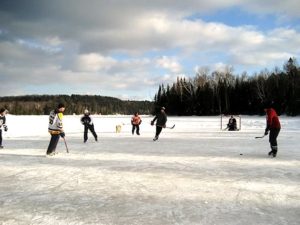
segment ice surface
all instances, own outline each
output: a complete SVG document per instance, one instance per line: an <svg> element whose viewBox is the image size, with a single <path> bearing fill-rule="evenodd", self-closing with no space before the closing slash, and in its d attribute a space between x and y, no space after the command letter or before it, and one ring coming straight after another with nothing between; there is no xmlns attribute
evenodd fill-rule
<svg viewBox="0 0 300 225"><path fill-rule="evenodd" d="M3 144L5 148L0 150L0 225L66 224L70 225L93 224L118 225L133 224L140 225L144 224L163 225L183 224L190 225L196 224L219 225L233 224L240 225L276 225L281 224L298 225L300 221L300 154L299 145L300 117L281 117L282 129L278 138L279 152L276 158L267 157L269 149L268 138L254 139L264 133L265 117L251 116L242 116L242 131L220 131L220 117L168 117L168 126L176 125L174 129L164 129L158 141L153 142L154 127L149 125L152 117L142 115L141 136L131 135L130 116L93 116L96 131L99 136L99 142L95 142L90 133L88 143L83 144L83 128L79 121L80 116L65 116L64 123L67 141L70 153L66 153L64 143L60 141L57 148L59 154L51 158L44 157L50 138L47 130L48 116L19 116L7 115L8 132L3 133ZM117 134L114 127L118 124L122 124L122 132Z"/></svg>

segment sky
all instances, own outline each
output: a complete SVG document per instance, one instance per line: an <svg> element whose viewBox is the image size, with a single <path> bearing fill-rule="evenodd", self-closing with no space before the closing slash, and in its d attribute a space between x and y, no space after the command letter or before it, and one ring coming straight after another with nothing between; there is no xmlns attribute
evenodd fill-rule
<svg viewBox="0 0 300 225"><path fill-rule="evenodd" d="M132 100L152 100L160 84L171 84L179 77L193 78L201 68L208 68L210 72L230 66L234 73L238 75L245 71L250 75L265 69L281 68L290 57L300 58L300 13L299 0L209 0L151 0L25 0L0 0L0 96L9 96L41 94L81 94L109 96Z"/></svg>

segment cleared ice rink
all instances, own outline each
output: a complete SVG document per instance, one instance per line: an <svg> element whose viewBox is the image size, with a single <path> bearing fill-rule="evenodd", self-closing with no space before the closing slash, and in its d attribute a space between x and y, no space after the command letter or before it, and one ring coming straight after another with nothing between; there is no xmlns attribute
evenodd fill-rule
<svg viewBox="0 0 300 225"><path fill-rule="evenodd" d="M142 116L141 136L131 135L130 116L93 116L96 131L100 140L96 143L90 133L88 142L83 144L83 126L79 123L80 116L65 116L64 121L67 143L71 153L67 154L62 139L57 148L60 154L48 159L45 154L50 138L47 132L48 116L19 116L7 115L8 132L4 133L3 141L4 149L0 150L0 225L66 224L71 225L89 224L122 225L136 224L167 225L182 224L191 225L195 224L220 225L232 224L241 225L298 225L300 220L300 152L299 148L300 118L280 116L282 129L278 139L279 152L276 158L268 158L269 145L267 137L258 140L254 137L263 135L265 126L265 117L253 116L242 116L242 130L237 132L220 131L220 117L168 117L168 126L176 124L174 129L164 129L158 141L153 143L155 128L149 125L152 117ZM114 127L122 123L122 132L117 134Z"/></svg>

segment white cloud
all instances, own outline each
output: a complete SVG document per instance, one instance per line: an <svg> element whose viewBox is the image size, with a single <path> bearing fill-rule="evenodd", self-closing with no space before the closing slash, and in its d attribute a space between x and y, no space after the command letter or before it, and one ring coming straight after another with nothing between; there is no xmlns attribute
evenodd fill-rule
<svg viewBox="0 0 300 225"><path fill-rule="evenodd" d="M157 65L161 67L169 70L174 73L180 73L182 69L181 65L176 61L178 60L173 57L172 58L165 56L164 56L158 59L157 60Z"/></svg>
<svg viewBox="0 0 300 225"><path fill-rule="evenodd" d="M91 54L87 54L79 55L76 61L75 62L75 67L77 67L77 70L80 71L89 72L106 71L116 64L116 60L110 57L105 57L95 53L89 53Z"/></svg>
<svg viewBox="0 0 300 225"><path fill-rule="evenodd" d="M54 89L58 83L70 88L69 92L75 90L84 93L98 93L98 90L113 92L120 96L129 93L134 97L149 89L155 89L158 84L174 81L179 74L186 74L193 73L195 66L212 65L230 65L248 68L260 65L265 66L276 63L280 64L291 56L300 57L300 33L296 28L284 26L269 30L261 30L256 26L230 26L220 21L208 23L201 19L195 20L185 19L190 16L207 14L232 7L241 7L244 11L261 15L268 13L282 18L291 17L299 18L300 13L297 0L280 1L236 0L213 0L209 1L195 0L180 1L164 0L145 1L147 0L129 1L104 1L90 0L88 5L86 1L74 0L58 0L37 2L28 0L4 5L0 3L0 80L9 86L17 82L21 83L18 90L11 88L6 95L27 92L32 85L50 87ZM31 7L34 2L35 8Z"/></svg>
<svg viewBox="0 0 300 225"><path fill-rule="evenodd" d="M221 72L223 73L229 70L229 68L231 68L230 66L221 62L217 63L212 66L212 70L215 71Z"/></svg>

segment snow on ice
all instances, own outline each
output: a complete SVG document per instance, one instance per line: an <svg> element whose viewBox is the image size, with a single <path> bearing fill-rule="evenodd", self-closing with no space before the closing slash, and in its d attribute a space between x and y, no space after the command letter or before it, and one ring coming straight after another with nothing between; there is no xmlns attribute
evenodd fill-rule
<svg viewBox="0 0 300 225"><path fill-rule="evenodd" d="M150 124L151 117L142 115L141 136L131 135L130 116L93 116L96 131L100 139L96 143L90 133L88 143L83 144L83 128L79 121L81 116L64 116L64 124L69 151L67 155L62 139L57 146L58 154L51 158L44 156L51 136L47 132L48 116L21 116L7 115L8 132L4 132L3 139L4 149L0 150L0 225L57 224L79 225L83 224L126 225L136 224L167 225L181 224L188 225L200 224L209 225L279 225L298 225L300 221L300 153L299 149L300 117L281 117L282 129L278 139L279 152L276 158L268 158L269 147L268 138L254 139L264 133L265 117L253 116L242 116L242 131L220 131L220 117L168 117L168 126L176 125L175 129L164 129L158 141L153 142L154 128ZM114 133L117 124L122 124L122 133Z"/></svg>

